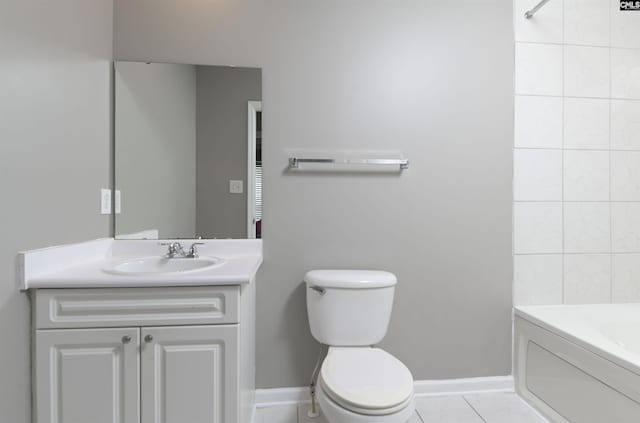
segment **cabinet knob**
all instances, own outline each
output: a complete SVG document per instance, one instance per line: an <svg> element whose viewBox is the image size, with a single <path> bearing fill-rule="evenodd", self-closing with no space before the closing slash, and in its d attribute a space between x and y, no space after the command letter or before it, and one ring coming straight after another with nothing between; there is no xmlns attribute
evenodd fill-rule
<svg viewBox="0 0 640 423"><path fill-rule="evenodd" d="M122 342L123 344L127 344L131 342L132 338L130 337L132 336L126 335L122 337Z"/></svg>
<svg viewBox="0 0 640 423"><path fill-rule="evenodd" d="M144 337L145 342L149 343L153 341L153 339L154 339L152 335L149 334Z"/></svg>

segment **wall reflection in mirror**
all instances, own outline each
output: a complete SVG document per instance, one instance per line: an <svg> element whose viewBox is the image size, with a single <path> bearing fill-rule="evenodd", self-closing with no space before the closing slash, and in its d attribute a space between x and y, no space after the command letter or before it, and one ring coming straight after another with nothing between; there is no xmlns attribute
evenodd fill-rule
<svg viewBox="0 0 640 423"><path fill-rule="evenodd" d="M116 62L115 67L115 185L120 197L116 205L115 228L116 238L138 239L209 238L260 238L262 223L262 141L261 70L250 68L131 62Z"/></svg>

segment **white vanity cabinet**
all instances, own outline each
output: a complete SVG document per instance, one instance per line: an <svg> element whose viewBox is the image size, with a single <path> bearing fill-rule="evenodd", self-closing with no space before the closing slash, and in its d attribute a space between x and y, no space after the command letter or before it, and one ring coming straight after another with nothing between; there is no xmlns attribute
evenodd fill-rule
<svg viewBox="0 0 640 423"><path fill-rule="evenodd" d="M140 288L59 289L37 289L32 294L34 337L33 365L34 423L249 423L253 408L254 352L254 284L231 286Z"/></svg>
<svg viewBox="0 0 640 423"><path fill-rule="evenodd" d="M146 328L142 330L141 377L141 419L142 423L170 422L219 423L238 421L237 405L238 379L238 325L219 326Z"/></svg>
<svg viewBox="0 0 640 423"><path fill-rule="evenodd" d="M36 399L33 422L77 422L110 423L114 422L131 423L137 422L139 414L140 366L137 345L139 341L139 328L119 328L117 329L96 329L48 330L36 331L35 340L35 360L34 395ZM130 339L128 344L123 344L122 339Z"/></svg>

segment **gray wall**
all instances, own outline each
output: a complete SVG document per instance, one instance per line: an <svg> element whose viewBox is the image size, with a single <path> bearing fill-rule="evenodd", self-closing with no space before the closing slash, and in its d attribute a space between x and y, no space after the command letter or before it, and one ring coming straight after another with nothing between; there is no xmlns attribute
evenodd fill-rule
<svg viewBox="0 0 640 423"><path fill-rule="evenodd" d="M381 268L397 273L399 280L393 318L383 346L407 364L417 380L510 374L511 368L511 201L513 114L513 50L512 7L510 0L466 0L449 3L441 0L327 0L221 1L116 0L115 56L121 59L261 67L263 71L264 203L264 263L258 276L257 381L259 387L306 386L316 357L317 345L309 333L302 280L305 271L315 268ZM401 150L411 162L411 168L399 176L335 174L331 175L287 174L288 148L336 150Z"/></svg>
<svg viewBox="0 0 640 423"><path fill-rule="evenodd" d="M116 66L115 79L116 83L115 108L115 150L116 188L122 191L122 213L116 216L116 234L127 234L149 229L159 229L161 238L191 238L195 236L196 208L196 66L171 64L120 62Z"/></svg>
<svg viewBox="0 0 640 423"><path fill-rule="evenodd" d="M248 100L261 101L261 69L197 66L197 125L196 170L197 174L196 233L206 238L247 238L247 194ZM231 179L244 181L244 194L229 194L229 183Z"/></svg>
<svg viewBox="0 0 640 423"><path fill-rule="evenodd" d="M30 422L29 323L29 308L26 295L18 291L14 270L16 251L109 236L110 218L100 214L100 189L110 186L110 111L112 40L112 2L108 0L0 0L0 148L0 191L3 195L0 218L0 422L25 423Z"/></svg>

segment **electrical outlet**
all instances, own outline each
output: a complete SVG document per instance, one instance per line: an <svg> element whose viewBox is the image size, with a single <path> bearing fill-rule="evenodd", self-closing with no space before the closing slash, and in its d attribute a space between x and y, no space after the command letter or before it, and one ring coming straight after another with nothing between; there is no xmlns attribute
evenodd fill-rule
<svg viewBox="0 0 640 423"><path fill-rule="evenodd" d="M233 194L242 194L243 192L243 181L241 180L230 180L229 183L229 192Z"/></svg>
<svg viewBox="0 0 640 423"><path fill-rule="evenodd" d="M101 189L101 214L105 215L110 214L111 214L111 190L109 189Z"/></svg>
<svg viewBox="0 0 640 423"><path fill-rule="evenodd" d="M115 212L116 214L120 214L121 212L121 192L120 190L116 190L115 193Z"/></svg>

